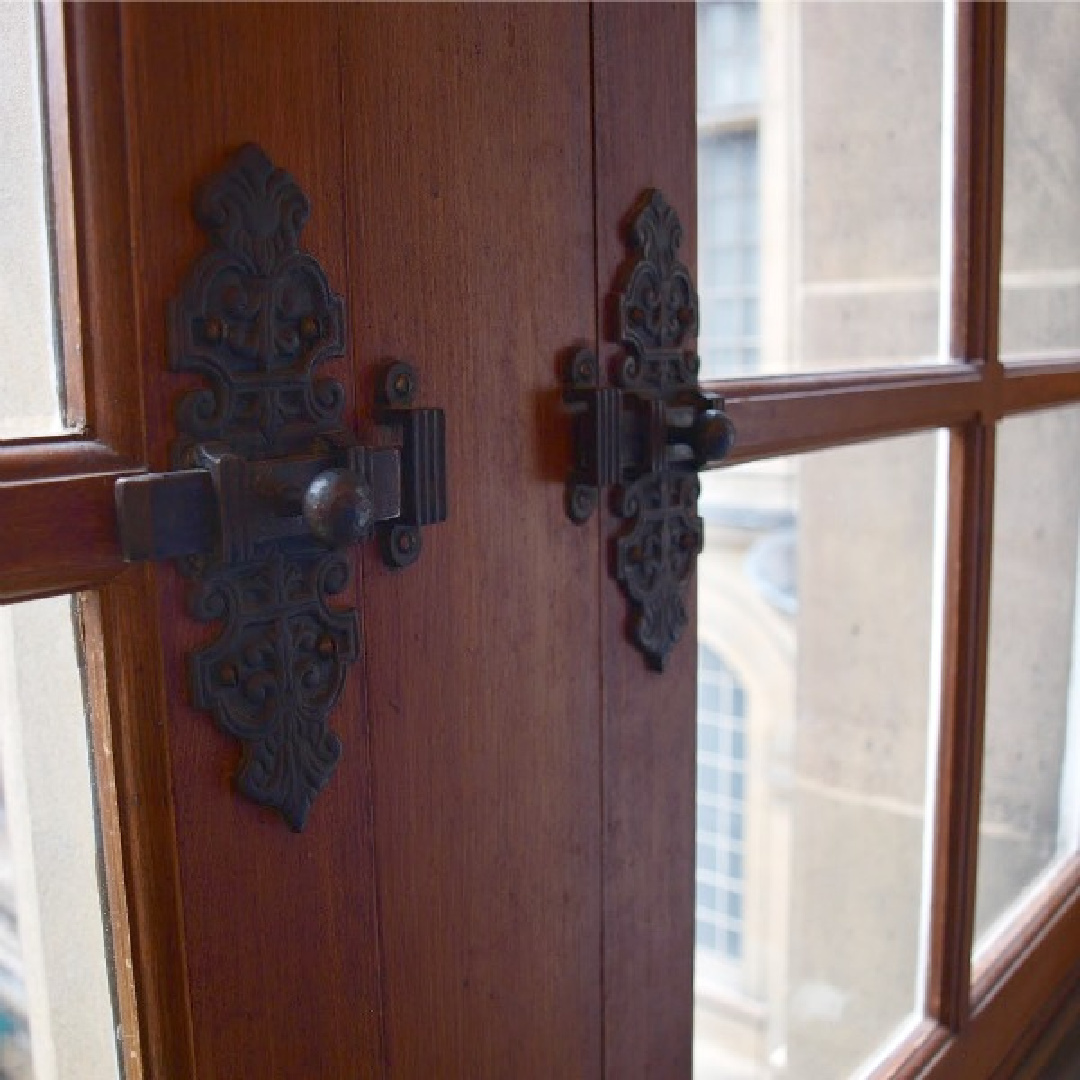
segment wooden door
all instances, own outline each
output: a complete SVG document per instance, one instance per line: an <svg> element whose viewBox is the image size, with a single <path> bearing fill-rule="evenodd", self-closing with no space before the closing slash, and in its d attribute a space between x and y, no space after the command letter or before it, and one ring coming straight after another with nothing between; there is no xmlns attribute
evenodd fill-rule
<svg viewBox="0 0 1080 1080"><path fill-rule="evenodd" d="M75 6L64 11L79 304L84 385L72 398L80 431L67 438L3 447L4 509L21 520L4 562L6 599L80 589L89 645L124 1057L129 1076L222 1078L678 1076L690 1072L694 648L685 640L662 679L624 642L625 605L605 569L610 520L575 528L563 509L571 437L558 386L566 351L604 339L600 312L625 249L618 225L644 187L661 186L693 226L692 8L674 6L494 5L123 5ZM217 632L187 615L188 584L172 564L125 566L119 555L112 490L118 477L169 466L176 400L197 381L167 373L166 307L206 242L192 214L193 192L246 142L255 142L307 192L312 212L302 240L346 303L346 349L325 371L345 384L349 426L369 430L376 379L389 359L408 357L421 373L420 403L446 410L450 520L426 532L421 559L406 571L388 571L374 547L353 554L354 583L340 601L360 611L363 649L331 721L345 750L302 835L234 792L238 749L189 698L186 655Z"/></svg>

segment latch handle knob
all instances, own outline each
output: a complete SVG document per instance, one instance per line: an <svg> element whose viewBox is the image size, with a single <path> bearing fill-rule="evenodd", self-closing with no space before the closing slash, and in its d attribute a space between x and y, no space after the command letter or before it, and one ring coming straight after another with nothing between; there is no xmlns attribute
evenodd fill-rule
<svg viewBox="0 0 1080 1080"><path fill-rule="evenodd" d="M728 415L714 405L710 405L694 419L690 435L690 444L693 451L695 468L700 470L727 457L734 445L736 434L734 425Z"/></svg>
<svg viewBox="0 0 1080 1080"><path fill-rule="evenodd" d="M211 240L169 308L170 367L200 377L210 385L190 388L176 408L180 436L172 449L173 472L125 476L116 482L118 529L127 560L174 558L191 581L191 611L201 621L225 620L219 636L194 650L189 667L192 704L213 714L220 728L244 744L236 787L255 803L279 809L291 829L302 830L315 797L330 779L343 750L328 720L344 686L347 667L362 654L358 613L331 598L354 599L348 558L339 550L379 531L387 565L401 569L419 557L422 528L447 519L445 416L439 408L415 408L417 373L404 361L393 365L375 422L374 444L362 445L344 420L345 386L319 371L325 362L346 355L344 309L318 262L298 245L310 206L300 187L256 146L248 145L201 191L196 214Z"/></svg>
<svg viewBox="0 0 1080 1080"><path fill-rule="evenodd" d="M329 469L318 474L310 483L303 497L302 511L305 522L316 536L331 547L340 547L360 542L370 536L376 520L374 501L371 486L361 477L348 469Z"/></svg>

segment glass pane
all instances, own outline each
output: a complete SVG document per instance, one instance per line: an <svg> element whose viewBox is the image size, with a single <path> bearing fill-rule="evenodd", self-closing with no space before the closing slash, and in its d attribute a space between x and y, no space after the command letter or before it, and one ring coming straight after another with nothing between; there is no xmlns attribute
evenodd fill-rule
<svg viewBox="0 0 1080 1080"><path fill-rule="evenodd" d="M700 350L704 378L932 362L943 356L940 300L943 108L943 58L953 25L950 5L858 3L759 3L710 0L698 4L697 71L699 231L698 278L702 308Z"/></svg>
<svg viewBox="0 0 1080 1080"><path fill-rule="evenodd" d="M0 438L52 433L62 429L58 383L58 341L55 304L48 166L36 4L19 1L0 3L0 79L4 88L0 100L0 134L5 148L0 160L0 364Z"/></svg>
<svg viewBox="0 0 1080 1080"><path fill-rule="evenodd" d="M842 1080L881 1051L921 1013L925 836L930 705L937 667L932 662L939 560L935 527L938 436L930 433L719 470L703 476L702 506L707 542L699 563L699 662L695 996L695 1078L702 1080L783 1076L792 1080Z"/></svg>
<svg viewBox="0 0 1080 1080"><path fill-rule="evenodd" d="M114 1080L118 1075L115 1020L112 1007L102 898L98 874L98 843L84 701L69 598L59 598L0 607L0 1077L22 1080L78 1077L82 1080Z"/></svg>
<svg viewBox="0 0 1080 1080"><path fill-rule="evenodd" d="M1075 463L1080 457L1080 408L1073 407L1004 420L999 424L984 768L976 914L977 950L993 937L996 924L1059 856L1075 851L1080 805L1078 727L1075 716L1080 707L1080 639L1075 632L1080 487Z"/></svg>
<svg viewBox="0 0 1080 1080"><path fill-rule="evenodd" d="M1037 353L1080 348L1080 66L1076 64L1075 43L1080 37L1080 5L1070 2L1021 4L1010 6L1007 49L1001 344L1002 353Z"/></svg>

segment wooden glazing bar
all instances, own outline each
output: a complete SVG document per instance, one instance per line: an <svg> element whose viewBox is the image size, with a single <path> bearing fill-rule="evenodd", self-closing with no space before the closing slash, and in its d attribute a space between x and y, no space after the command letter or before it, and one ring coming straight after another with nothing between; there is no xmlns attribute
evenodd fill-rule
<svg viewBox="0 0 1080 1080"><path fill-rule="evenodd" d="M985 695L993 505L992 494L995 432L993 427L975 423L953 433L950 446L948 532L944 606L942 712L936 795L935 851L933 861L928 1002L931 1015L953 1030L960 1030L968 1017L970 960L973 924Z"/></svg>
<svg viewBox="0 0 1080 1080"><path fill-rule="evenodd" d="M1002 393L1002 411L1005 415L1080 401L1080 355L1074 355L1048 360L1011 362L1004 366Z"/></svg>
<svg viewBox="0 0 1080 1080"><path fill-rule="evenodd" d="M931 428L954 426L970 421L982 411L986 393L980 372L969 366L951 365L910 370L896 369L881 373L803 376L710 385L725 398L725 410L734 421L738 435L734 450L725 464L806 451Z"/></svg>
<svg viewBox="0 0 1080 1080"><path fill-rule="evenodd" d="M974 362L984 373L981 419L954 430L950 449L941 718L936 799L927 1004L931 1015L952 1031L962 1031L970 1016L970 958L973 937L985 704L995 444L994 418L1000 371L997 355L1004 106L1005 6L962 2L958 9L955 185L951 339L952 356Z"/></svg>
<svg viewBox="0 0 1080 1080"><path fill-rule="evenodd" d="M959 0L957 42L956 133L953 208L954 232L950 348L953 359L987 363L996 360L1000 283L1004 113L1005 5Z"/></svg>
<svg viewBox="0 0 1080 1080"><path fill-rule="evenodd" d="M18 483L0 483L0 518L5 524L5 538L0 547L0 603L99 587L124 569L117 530L113 488L120 473L107 472L91 475Z"/></svg>
<svg viewBox="0 0 1080 1080"><path fill-rule="evenodd" d="M75 478L92 474L138 472L139 466L117 455L109 446L97 441L74 437L68 439L55 437L48 439L23 440L0 444L0 484L25 482L47 479ZM18 520L5 522L7 528L18 527Z"/></svg>

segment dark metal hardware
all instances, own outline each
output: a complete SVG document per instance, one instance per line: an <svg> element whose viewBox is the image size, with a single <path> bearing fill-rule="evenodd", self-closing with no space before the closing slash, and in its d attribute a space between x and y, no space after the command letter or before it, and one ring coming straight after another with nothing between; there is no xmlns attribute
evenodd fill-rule
<svg viewBox="0 0 1080 1080"><path fill-rule="evenodd" d="M178 404L172 472L126 478L116 484L119 531L126 559L175 559L192 580L190 604L196 619L225 622L218 639L190 656L192 699L244 746L236 784L254 802L278 809L293 830L302 830L316 794L326 785L340 758L341 741L329 727L329 715L341 694L347 667L361 652L357 612L330 606L330 597L344 595L352 576L344 548L378 533L385 560L392 567L408 566L421 552L421 527L446 520L445 421L442 409L415 408L417 372L406 362L389 367L375 413L382 435L375 446L360 446L341 420L346 396L341 382L315 373L320 364L344 354L344 310L318 261L299 250L299 236L309 214L309 201L290 176L273 165L258 147L248 144L200 193L195 216L213 239L169 307L169 363L172 371L199 374L209 386L189 391Z"/></svg>
<svg viewBox="0 0 1080 1080"><path fill-rule="evenodd" d="M567 511L573 522L584 523L597 507L601 489L612 487L614 513L626 523L614 543L613 572L630 601L633 639L654 669L662 670L687 621L685 590L703 543L704 525L696 510L699 487L696 471L722 461L733 447L735 431L719 396L699 388L697 354L685 346L699 331L698 296L688 269L677 258L683 230L676 214L658 190L645 194L634 216L630 234L631 255L618 299L618 337L624 351L614 376L615 386L601 387L597 356L583 348L570 360L563 396L575 413L575 462L567 484Z"/></svg>

